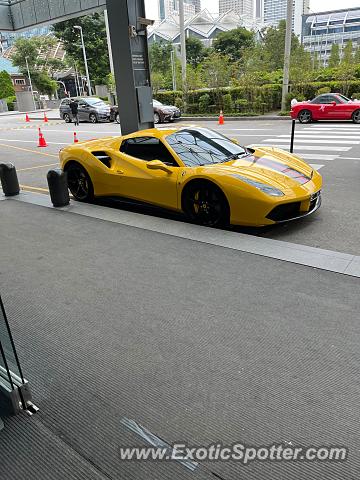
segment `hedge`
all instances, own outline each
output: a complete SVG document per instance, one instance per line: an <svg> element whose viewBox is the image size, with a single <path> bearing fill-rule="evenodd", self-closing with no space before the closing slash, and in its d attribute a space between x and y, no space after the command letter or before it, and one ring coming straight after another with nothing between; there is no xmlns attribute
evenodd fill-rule
<svg viewBox="0 0 360 480"><path fill-rule="evenodd" d="M197 114L201 113L216 114L219 110L223 110L225 114L236 113L243 114L244 112L253 113L262 113L279 110L281 106L282 84L267 84L267 85L248 87L227 87L219 89L203 89L188 92L187 99L187 107L186 112L189 114ZM333 92L340 92L350 97L355 93L360 92L360 80L353 80L349 81L313 82L305 84L291 85L290 89L289 98L292 96L301 98L310 99L314 98L320 89L326 88ZM179 105L183 98L181 91L159 91L155 98L164 104Z"/></svg>

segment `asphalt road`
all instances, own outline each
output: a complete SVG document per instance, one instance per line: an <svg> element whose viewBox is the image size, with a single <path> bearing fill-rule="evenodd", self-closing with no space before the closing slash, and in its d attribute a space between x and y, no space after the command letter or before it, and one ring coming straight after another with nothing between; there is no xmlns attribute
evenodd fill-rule
<svg viewBox="0 0 360 480"><path fill-rule="evenodd" d="M243 232L296 243L359 255L360 223L360 204L359 181L360 155L360 125L355 125L350 122L319 122L311 125L296 125L295 152L320 171L324 178L323 197L323 205L317 213L300 221L291 222L264 229L237 229ZM11 161L16 165L20 182L24 189L47 194L46 172L58 164L58 150L72 142L75 129L79 141L119 134L120 128L117 124L95 124L84 123L76 128L61 121L50 121L46 124L38 120L25 123L24 115L0 117L0 133L1 161ZM274 145L289 150L291 123L285 120L227 121L222 127L215 122L197 122L197 124L210 127L238 140L245 145L257 144ZM37 148L38 127L41 127L48 144L47 148ZM153 215L167 216L168 214L144 207L139 211ZM139 209L116 202L107 203L109 207ZM189 121L183 120L177 125L191 125Z"/></svg>

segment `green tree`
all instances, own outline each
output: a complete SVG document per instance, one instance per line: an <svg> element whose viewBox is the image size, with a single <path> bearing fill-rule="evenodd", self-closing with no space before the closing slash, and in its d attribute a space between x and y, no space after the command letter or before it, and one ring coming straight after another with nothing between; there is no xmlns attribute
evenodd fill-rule
<svg viewBox="0 0 360 480"><path fill-rule="evenodd" d="M328 65L331 68L335 68L339 66L340 62L340 54L339 45L337 44L332 44L329 60Z"/></svg>
<svg viewBox="0 0 360 480"><path fill-rule="evenodd" d="M15 50L11 58L14 65L18 67L23 74L27 76L27 66L29 69L34 85L40 93L51 95L57 90L57 83L51 79L50 74L54 71L62 67L63 63L57 59L52 58L52 52L57 42L55 38L48 36L35 36L30 38L19 38L15 43Z"/></svg>
<svg viewBox="0 0 360 480"><path fill-rule="evenodd" d="M171 52L173 48L172 44L168 42L155 42L150 45L149 52L150 66L152 71L160 73L167 76L171 70Z"/></svg>
<svg viewBox="0 0 360 480"><path fill-rule="evenodd" d="M349 65L353 64L354 63L353 50L353 45L351 40L349 40L346 44L346 45L343 49L342 55L341 62L342 63Z"/></svg>
<svg viewBox="0 0 360 480"><path fill-rule="evenodd" d="M202 42L198 38L190 36L186 40L186 49L187 63L193 67L197 67L204 59L208 53L209 49L205 48Z"/></svg>
<svg viewBox="0 0 360 480"><path fill-rule="evenodd" d="M85 70L80 35L78 31L74 30L74 26L78 25L82 27L88 62L90 78L93 84L106 84L106 79L110 70L105 23L103 13L94 13L94 14L64 21L53 25L54 32L57 38L63 42L67 54L72 62L81 67L82 74Z"/></svg>
<svg viewBox="0 0 360 480"><path fill-rule="evenodd" d="M277 27L270 27L265 33L262 46L263 51L262 55L263 59L263 65L267 71L274 71L283 68L284 58L286 24L286 20L281 20ZM299 48L299 38L294 34L292 34L291 47L291 55Z"/></svg>
<svg viewBox="0 0 360 480"><path fill-rule="evenodd" d="M354 53L354 63L359 64L360 64L360 46L358 45Z"/></svg>
<svg viewBox="0 0 360 480"><path fill-rule="evenodd" d="M227 56L233 61L238 61L243 59L244 53L247 49L253 47L255 43L254 33L241 27L225 32L218 34L213 43L214 49L219 53Z"/></svg>
<svg viewBox="0 0 360 480"><path fill-rule="evenodd" d="M0 99L2 99L15 95L14 87L13 86L10 75L4 70L0 72Z"/></svg>

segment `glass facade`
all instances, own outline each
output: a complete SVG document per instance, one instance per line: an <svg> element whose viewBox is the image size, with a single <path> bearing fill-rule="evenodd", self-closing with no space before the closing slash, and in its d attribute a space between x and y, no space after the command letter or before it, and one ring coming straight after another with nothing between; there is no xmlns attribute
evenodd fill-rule
<svg viewBox="0 0 360 480"><path fill-rule="evenodd" d="M315 14L304 15L302 22L302 41L304 48L312 54L317 56L325 67L328 63L333 44L338 44L341 52L347 43L351 40L354 50L360 46L360 8L353 9L344 9L334 11L322 12Z"/></svg>

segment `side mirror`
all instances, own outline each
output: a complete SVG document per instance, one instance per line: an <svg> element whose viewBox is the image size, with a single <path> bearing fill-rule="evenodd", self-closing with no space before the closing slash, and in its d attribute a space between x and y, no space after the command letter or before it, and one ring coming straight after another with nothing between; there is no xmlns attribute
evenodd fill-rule
<svg viewBox="0 0 360 480"><path fill-rule="evenodd" d="M238 140L234 138L230 138L231 141L236 144L239 145L239 141Z"/></svg>
<svg viewBox="0 0 360 480"><path fill-rule="evenodd" d="M172 169L166 165L166 164L159 160L154 160L147 162L147 168L153 170L161 170L165 172L170 174L173 173Z"/></svg>
<svg viewBox="0 0 360 480"><path fill-rule="evenodd" d="M336 106L336 102L334 101L332 101L331 104L332 106Z"/></svg>

